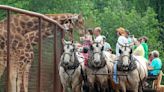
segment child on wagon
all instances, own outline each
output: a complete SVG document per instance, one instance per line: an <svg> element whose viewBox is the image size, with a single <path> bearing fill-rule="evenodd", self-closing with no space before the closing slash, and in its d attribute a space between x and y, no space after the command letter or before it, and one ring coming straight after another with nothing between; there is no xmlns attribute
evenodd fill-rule
<svg viewBox="0 0 164 92"><path fill-rule="evenodd" d="M93 43L92 37L93 33L92 29L88 29L86 32L85 36L81 37L80 38L81 41L84 41L82 42L83 44L83 49L82 54L84 58L84 64L87 65L89 57L89 52L88 52L92 43Z"/></svg>

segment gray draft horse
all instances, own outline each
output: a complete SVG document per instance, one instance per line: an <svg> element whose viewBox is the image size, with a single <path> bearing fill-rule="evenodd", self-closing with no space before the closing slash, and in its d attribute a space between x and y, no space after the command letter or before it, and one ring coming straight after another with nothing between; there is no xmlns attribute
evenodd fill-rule
<svg viewBox="0 0 164 92"><path fill-rule="evenodd" d="M71 42L64 42L64 51L61 57L61 60L59 66L59 74L60 78L63 88L63 92L81 92L81 88L82 78L80 78L81 75L80 70L81 72L81 67L79 62L76 56L76 51L75 51L76 49L73 43Z"/></svg>
<svg viewBox="0 0 164 92"><path fill-rule="evenodd" d="M104 55L103 51L103 47L104 48L102 44L100 43L94 42L96 43L91 44L93 45L91 46L89 52L90 50L89 54L90 53L89 59L87 63L87 65L82 64L82 68L84 73L85 73L86 77L86 80L83 81L85 81L84 84L86 84L87 83L89 87L89 90L86 92L90 91L88 92L106 92L106 91L108 87L108 75L98 75L104 73L108 73L108 67L107 67L105 59L103 53Z"/></svg>
<svg viewBox="0 0 164 92"><path fill-rule="evenodd" d="M119 85L120 85L122 91L125 92L128 90L132 91L133 92L140 92L144 91L142 89L142 84L144 80L147 76L147 70L146 59L144 57L138 56L133 56L132 54L132 50L131 46L122 44L120 44L121 47L119 51L120 55L119 58L118 63L121 63L121 67L119 66L117 66L118 70L118 74L121 75L126 75L124 76L118 76L119 81ZM135 65L136 67L136 68L134 67Z"/></svg>

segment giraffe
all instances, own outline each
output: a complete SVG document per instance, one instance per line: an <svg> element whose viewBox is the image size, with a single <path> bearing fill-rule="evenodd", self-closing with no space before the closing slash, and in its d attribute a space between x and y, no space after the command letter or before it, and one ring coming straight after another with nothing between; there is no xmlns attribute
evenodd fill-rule
<svg viewBox="0 0 164 92"><path fill-rule="evenodd" d="M24 50L25 45L24 42L25 40L23 36L18 33L14 33L14 31L11 31L10 36L11 40L10 41L10 68L9 83L10 85L9 92L18 92L17 90L19 86L16 81L18 74L22 73L20 72L24 73L22 71L22 67L23 67L25 66L21 63L23 63L26 61L21 62L20 60L20 56L22 52L21 49ZM0 76L2 75L5 69L7 61L7 35L6 28L5 28L1 26L0 27L0 54L1 54L0 57L1 58L0 61L1 62L0 67L1 71L0 69Z"/></svg>
<svg viewBox="0 0 164 92"><path fill-rule="evenodd" d="M12 46L11 52L12 50L11 58L14 60L12 64L11 62L11 68L10 68L12 72L10 74L11 89L10 92L20 92L20 85L22 82L23 79L23 84L24 92L28 92L28 78L29 70L31 66L31 62L33 61L34 54L32 45L36 45L38 40L38 31L35 30L38 30L38 20L37 18L21 14L22 15L15 15L11 16L11 27L12 31L11 36L13 36L12 39L11 48ZM6 20L0 22L0 44L3 44L0 46L5 48L0 48L0 56L1 54L0 60L2 60L2 62L0 64L0 78L6 66L6 54L7 50L6 49L6 45L5 41L7 40L6 37ZM52 31L53 29L52 24L44 22L42 24L42 37L46 37L53 34ZM63 23L63 19L61 19L61 21L59 16L61 15L50 14L52 15L45 15L51 17L52 16L51 18L55 19L56 16L60 24L65 23ZM72 23L76 23L79 21L73 22L71 21L69 16L64 18ZM60 14L63 16L65 14ZM18 79L17 81L16 83L16 79ZM72 26L70 27L71 29L72 27ZM75 24L72 25L74 26ZM17 37L18 39L15 38ZM74 19L73 21L75 21Z"/></svg>

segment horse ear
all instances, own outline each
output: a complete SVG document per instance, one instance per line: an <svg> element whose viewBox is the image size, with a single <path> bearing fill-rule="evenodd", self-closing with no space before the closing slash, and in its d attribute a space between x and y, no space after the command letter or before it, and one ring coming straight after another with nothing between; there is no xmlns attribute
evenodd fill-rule
<svg viewBox="0 0 164 92"><path fill-rule="evenodd" d="M101 51L105 50L104 49L104 46L102 46Z"/></svg>
<svg viewBox="0 0 164 92"><path fill-rule="evenodd" d="M122 50L120 49L119 48L119 53L122 54Z"/></svg>
<svg viewBox="0 0 164 92"><path fill-rule="evenodd" d="M91 44L90 49L92 52L93 50L93 46Z"/></svg>
<svg viewBox="0 0 164 92"><path fill-rule="evenodd" d="M133 52L132 48L130 51L130 54L134 53Z"/></svg>

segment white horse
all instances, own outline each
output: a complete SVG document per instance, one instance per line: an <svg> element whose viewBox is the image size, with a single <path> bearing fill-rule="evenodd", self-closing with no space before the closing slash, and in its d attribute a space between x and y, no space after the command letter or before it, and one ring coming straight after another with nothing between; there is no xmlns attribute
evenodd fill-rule
<svg viewBox="0 0 164 92"><path fill-rule="evenodd" d="M122 44L120 44L121 48L119 50L120 55L119 58L117 67L118 71L118 72L119 86L120 86L122 91L125 92L128 90L132 91L133 92L142 92L142 88L143 84L142 86L144 80L147 76L147 72L146 59L143 58L145 57L137 56L133 56L132 53L132 48L130 46Z"/></svg>
<svg viewBox="0 0 164 92"><path fill-rule="evenodd" d="M59 66L59 74L60 78L63 88L63 92L81 92L81 85L82 81L81 74L80 70L81 72L81 67L76 55L75 47L72 42L65 42L64 45L64 51L61 57L61 60Z"/></svg>
<svg viewBox="0 0 164 92"><path fill-rule="evenodd" d="M84 80L84 84L88 84L89 88L90 89L86 92L90 91L88 92L106 92L106 91L108 87L108 75L98 75L104 73L108 73L108 67L107 67L105 59L103 53L104 55L103 50L103 45L100 43L93 43L91 47L90 48L89 53L90 51L90 55L87 65L82 64L84 65L82 65L83 72L84 72L86 76L86 80Z"/></svg>

